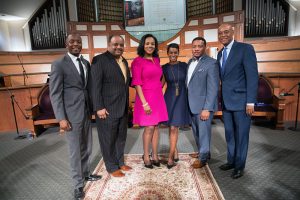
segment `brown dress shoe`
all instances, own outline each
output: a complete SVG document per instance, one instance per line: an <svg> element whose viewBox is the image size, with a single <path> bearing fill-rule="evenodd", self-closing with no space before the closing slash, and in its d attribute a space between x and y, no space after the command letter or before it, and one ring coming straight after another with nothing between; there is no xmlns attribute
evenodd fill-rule
<svg viewBox="0 0 300 200"><path fill-rule="evenodd" d="M197 153L192 153L188 155L193 158L198 158L199 156L199 154Z"/></svg>
<svg viewBox="0 0 300 200"><path fill-rule="evenodd" d="M128 171L132 170L132 167L125 165L124 165L119 168L123 171Z"/></svg>
<svg viewBox="0 0 300 200"><path fill-rule="evenodd" d="M197 160L195 161L194 162L191 166L192 167L195 169L201 168L205 166L207 164L205 163L200 162L202 161Z"/></svg>
<svg viewBox="0 0 300 200"><path fill-rule="evenodd" d="M125 175L121 170L117 170L115 171L111 173L110 174L114 177L124 177Z"/></svg>

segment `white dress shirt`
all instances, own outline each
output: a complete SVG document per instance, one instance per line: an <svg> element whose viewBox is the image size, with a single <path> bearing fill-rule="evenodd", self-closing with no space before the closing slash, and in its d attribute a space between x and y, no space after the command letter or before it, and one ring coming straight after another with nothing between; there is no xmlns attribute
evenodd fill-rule
<svg viewBox="0 0 300 200"><path fill-rule="evenodd" d="M79 64L77 60L77 58L81 58L81 55L78 56L80 57L77 57L73 55L68 52L68 54L75 66L79 74L80 74ZM81 64L82 62L85 77L86 79L86 75L87 71L86 73L87 70L85 65L81 60Z"/></svg>
<svg viewBox="0 0 300 200"><path fill-rule="evenodd" d="M227 59L228 59L230 51L231 51L232 46L234 42L234 40L232 40L226 47ZM223 52L222 52L222 56L219 62L220 62L220 66L223 67L222 65L223 57ZM225 51L225 47L224 50L223 51Z"/></svg>
<svg viewBox="0 0 300 200"><path fill-rule="evenodd" d="M198 60L196 59L193 60L190 64L188 68L188 73L187 71L188 77L186 78L188 78L187 82L187 86L189 84L191 77L197 65L201 58L201 56Z"/></svg>

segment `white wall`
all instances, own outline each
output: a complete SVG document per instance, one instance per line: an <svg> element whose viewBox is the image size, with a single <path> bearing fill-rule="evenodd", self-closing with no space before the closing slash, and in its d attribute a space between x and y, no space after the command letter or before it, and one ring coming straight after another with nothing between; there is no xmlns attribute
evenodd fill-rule
<svg viewBox="0 0 300 200"><path fill-rule="evenodd" d="M8 26L6 21L0 20L0 51L9 51L10 49L10 40Z"/></svg>
<svg viewBox="0 0 300 200"><path fill-rule="evenodd" d="M297 12L295 24L295 30L294 35L297 36L295 35L299 36L300 34L300 10L297 11Z"/></svg>
<svg viewBox="0 0 300 200"><path fill-rule="evenodd" d="M23 32L24 36L25 47L26 51L30 51L32 50L31 45L31 41L29 27L28 23L26 23L23 28Z"/></svg>
<svg viewBox="0 0 300 200"><path fill-rule="evenodd" d="M23 27L26 22L25 20L19 21L6 21L0 20L0 51L24 51L29 50L26 48Z"/></svg>
<svg viewBox="0 0 300 200"><path fill-rule="evenodd" d="M290 8L289 13L289 17L288 32L288 36L295 36L300 35L300 11L291 7Z"/></svg>
<svg viewBox="0 0 300 200"><path fill-rule="evenodd" d="M8 26L10 37L10 42L11 46L10 51L26 51L25 40L23 29L24 24L26 24L26 21L24 20L20 21L14 21L8 22Z"/></svg>

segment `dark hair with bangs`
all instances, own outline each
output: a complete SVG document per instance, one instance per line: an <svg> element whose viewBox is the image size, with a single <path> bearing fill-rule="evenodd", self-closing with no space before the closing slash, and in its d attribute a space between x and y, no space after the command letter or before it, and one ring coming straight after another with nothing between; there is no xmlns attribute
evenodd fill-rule
<svg viewBox="0 0 300 200"><path fill-rule="evenodd" d="M144 57L145 53L144 46L145 46L145 42L146 38L152 37L154 39L155 43L155 49L152 55L154 57L159 57L158 52L158 42L156 38L156 37L151 34L148 34L144 35L141 39L141 40L137 49L137 54L142 57Z"/></svg>

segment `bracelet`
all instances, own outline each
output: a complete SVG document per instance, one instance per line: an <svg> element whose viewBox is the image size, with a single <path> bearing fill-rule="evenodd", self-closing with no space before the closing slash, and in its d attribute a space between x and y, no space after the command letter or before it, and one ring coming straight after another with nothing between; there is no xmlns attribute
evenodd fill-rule
<svg viewBox="0 0 300 200"><path fill-rule="evenodd" d="M148 105L148 102L146 102L146 103L142 105L144 107Z"/></svg>

